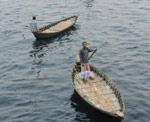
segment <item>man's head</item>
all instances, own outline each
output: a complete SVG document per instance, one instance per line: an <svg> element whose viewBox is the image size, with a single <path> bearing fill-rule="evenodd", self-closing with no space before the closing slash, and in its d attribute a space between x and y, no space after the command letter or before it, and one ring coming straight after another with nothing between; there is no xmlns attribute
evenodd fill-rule
<svg viewBox="0 0 150 122"><path fill-rule="evenodd" d="M83 48L87 48L87 42L83 42L82 44Z"/></svg>

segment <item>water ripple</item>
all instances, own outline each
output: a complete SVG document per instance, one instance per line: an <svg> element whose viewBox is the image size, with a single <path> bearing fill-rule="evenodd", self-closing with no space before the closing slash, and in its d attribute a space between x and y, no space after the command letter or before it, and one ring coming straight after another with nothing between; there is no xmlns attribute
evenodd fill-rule
<svg viewBox="0 0 150 122"><path fill-rule="evenodd" d="M71 71L75 55L81 47L81 42L86 41L88 42L90 48L98 48L98 50L90 62L91 63L104 72L112 79L113 79L119 88L125 100L126 108L124 122L136 121L137 122L148 122L150 118L149 114L150 102L150 65L149 67L150 59L150 40L149 34L150 20L150 13L149 0L120 1L118 0L111 1L87 0L78 1L74 0L69 1L51 0L38 1L34 0L28 1L23 1L14 0L13 5L11 0L1 0L0 9L1 16L0 21L1 28L0 41L1 39L0 50L0 115L0 121L25 122L80 122L97 122L101 121L106 122L118 122L118 120L99 113L96 113L91 110L79 99L78 95L74 92L70 82L71 78ZM81 15L78 20L76 26L54 39L44 40L35 40L28 27L32 15L36 15L38 24L39 27L74 14L75 13L80 13Z"/></svg>

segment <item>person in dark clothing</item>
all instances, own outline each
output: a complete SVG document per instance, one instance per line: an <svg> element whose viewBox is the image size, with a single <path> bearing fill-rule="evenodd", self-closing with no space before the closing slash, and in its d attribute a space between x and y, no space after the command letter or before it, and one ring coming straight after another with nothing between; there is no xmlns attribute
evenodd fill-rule
<svg viewBox="0 0 150 122"><path fill-rule="evenodd" d="M82 44L83 48L81 49L79 53L81 65L81 76L85 82L86 80L87 82L88 77L89 78L92 80L93 80L95 79L91 77L90 74L90 67L88 61L89 56L89 52L93 52L96 50L92 50L87 47L87 42L83 42Z"/></svg>

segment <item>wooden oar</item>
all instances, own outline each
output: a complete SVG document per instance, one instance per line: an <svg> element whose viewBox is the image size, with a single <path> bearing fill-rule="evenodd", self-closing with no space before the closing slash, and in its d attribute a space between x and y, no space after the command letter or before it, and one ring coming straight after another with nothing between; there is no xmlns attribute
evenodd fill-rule
<svg viewBox="0 0 150 122"><path fill-rule="evenodd" d="M96 48L93 53L89 56L88 60L90 60L94 54L97 50Z"/></svg>

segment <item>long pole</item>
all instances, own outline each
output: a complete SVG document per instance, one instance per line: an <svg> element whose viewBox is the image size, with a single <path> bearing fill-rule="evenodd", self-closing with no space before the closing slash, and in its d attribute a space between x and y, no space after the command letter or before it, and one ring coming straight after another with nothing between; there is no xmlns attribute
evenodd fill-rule
<svg viewBox="0 0 150 122"><path fill-rule="evenodd" d="M93 53L89 56L88 60L90 60L94 54L97 50L96 48Z"/></svg>

